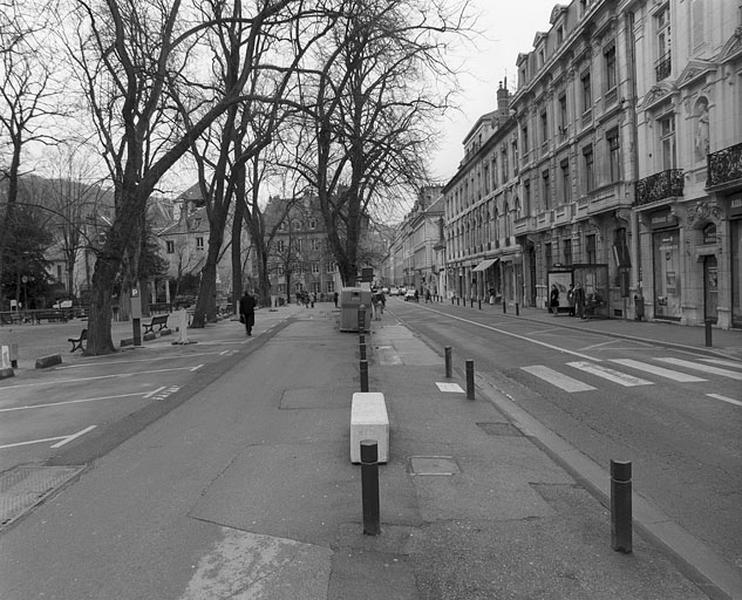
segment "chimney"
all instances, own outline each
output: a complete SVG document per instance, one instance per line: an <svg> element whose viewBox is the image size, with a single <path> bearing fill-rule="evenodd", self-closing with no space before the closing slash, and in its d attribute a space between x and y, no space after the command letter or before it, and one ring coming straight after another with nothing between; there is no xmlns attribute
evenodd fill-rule
<svg viewBox="0 0 742 600"><path fill-rule="evenodd" d="M505 83L499 82L499 88L497 91L497 106L498 112L502 113L507 112L509 105L509 93L507 89L507 79L505 79Z"/></svg>

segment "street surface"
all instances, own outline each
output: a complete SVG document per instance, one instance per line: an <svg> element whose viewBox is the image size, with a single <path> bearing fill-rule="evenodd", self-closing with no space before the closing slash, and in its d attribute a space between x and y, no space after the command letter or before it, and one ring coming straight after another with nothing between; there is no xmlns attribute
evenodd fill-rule
<svg viewBox="0 0 742 600"><path fill-rule="evenodd" d="M567 315L534 321L502 314L500 307L465 308L443 303L418 304L394 299L387 304L388 311L437 347L452 346L455 365L462 369L466 358L475 360L475 369L548 428L607 469L611 459L632 461L634 488L690 532L707 543L730 562L742 568L742 408L742 361L720 358L563 327L576 321Z"/></svg>

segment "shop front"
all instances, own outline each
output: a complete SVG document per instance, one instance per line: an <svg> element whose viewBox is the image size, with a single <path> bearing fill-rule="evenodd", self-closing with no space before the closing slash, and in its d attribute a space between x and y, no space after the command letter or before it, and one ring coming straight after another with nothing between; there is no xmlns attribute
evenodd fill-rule
<svg viewBox="0 0 742 600"><path fill-rule="evenodd" d="M682 315L681 295L682 279L682 267L680 247L680 232L675 218L668 209L651 215L650 222L652 229L652 259L654 310L654 318L680 321Z"/></svg>
<svg viewBox="0 0 742 600"><path fill-rule="evenodd" d="M739 257L742 253L742 194L731 200L730 207L730 219L729 223L730 231L730 247L731 289L731 326L738 328L742 327L742 262Z"/></svg>

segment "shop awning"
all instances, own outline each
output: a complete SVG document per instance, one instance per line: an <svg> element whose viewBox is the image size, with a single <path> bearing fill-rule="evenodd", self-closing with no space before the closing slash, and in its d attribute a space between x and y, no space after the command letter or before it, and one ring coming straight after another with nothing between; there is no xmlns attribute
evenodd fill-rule
<svg viewBox="0 0 742 600"><path fill-rule="evenodd" d="M483 271L490 267L500 260L498 257L493 259L488 259L481 262L471 271L474 272Z"/></svg>

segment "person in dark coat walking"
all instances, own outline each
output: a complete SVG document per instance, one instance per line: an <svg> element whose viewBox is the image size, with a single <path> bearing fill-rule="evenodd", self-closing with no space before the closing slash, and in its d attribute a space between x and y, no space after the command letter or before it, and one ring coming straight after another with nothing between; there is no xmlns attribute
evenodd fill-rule
<svg viewBox="0 0 742 600"><path fill-rule="evenodd" d="M240 314L240 319L245 325L247 336L251 336L251 332L255 321L255 312L256 300L246 289L243 296L240 300L239 306Z"/></svg>
<svg viewBox="0 0 742 600"><path fill-rule="evenodd" d="M549 307L549 311L556 315L558 314L559 300L559 290L556 284L552 284L550 295Z"/></svg>

